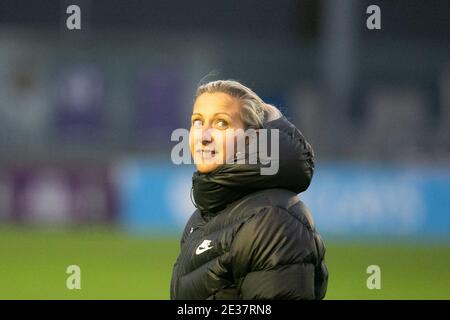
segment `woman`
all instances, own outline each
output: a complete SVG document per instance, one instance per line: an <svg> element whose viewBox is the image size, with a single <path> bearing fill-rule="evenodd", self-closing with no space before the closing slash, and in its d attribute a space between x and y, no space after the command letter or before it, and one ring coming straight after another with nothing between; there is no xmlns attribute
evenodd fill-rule
<svg viewBox="0 0 450 320"><path fill-rule="evenodd" d="M274 107L264 103L252 90L235 81L215 81L200 86L197 91L193 111L190 135L190 147L197 169L193 176L192 192L197 208L187 223L181 239L181 252L174 266L171 284L171 299L322 299L326 293L328 275L324 260L325 248L307 208L299 199L297 193L307 190L314 171L313 151L300 132ZM239 135L230 139L228 133L239 129L244 130L279 129L279 159L277 173L270 175L261 175L261 168L267 165L259 161L255 163L238 163L238 159L243 157L232 146L237 146ZM248 151L243 158L249 159Z"/></svg>

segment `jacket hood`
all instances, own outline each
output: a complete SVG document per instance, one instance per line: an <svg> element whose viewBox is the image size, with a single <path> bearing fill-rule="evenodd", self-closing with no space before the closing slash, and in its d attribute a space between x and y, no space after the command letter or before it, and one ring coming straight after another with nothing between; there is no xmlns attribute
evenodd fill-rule
<svg viewBox="0 0 450 320"><path fill-rule="evenodd" d="M313 176L314 164L314 154L312 148L306 141L300 131L283 116L265 124L264 129L279 129L279 154L277 158L271 157L272 162L278 162L278 171L272 175L261 175L261 169L271 165L261 163L259 157L256 164L243 164L235 163L222 165L213 171L208 173L194 172L192 180L192 191L196 206L200 211L202 215L206 219L217 214L229 204L249 194L263 189L276 188L282 188L297 193L305 191L308 187ZM250 155L248 153L243 156L248 160Z"/></svg>

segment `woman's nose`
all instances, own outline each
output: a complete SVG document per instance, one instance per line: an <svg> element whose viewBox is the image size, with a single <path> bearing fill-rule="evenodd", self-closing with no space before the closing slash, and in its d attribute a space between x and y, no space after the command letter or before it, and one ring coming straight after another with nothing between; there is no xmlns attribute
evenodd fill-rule
<svg viewBox="0 0 450 320"><path fill-rule="evenodd" d="M207 144L211 143L213 138L212 137L211 130L209 129L205 129L207 130L203 130L202 133L201 140L203 145L207 145Z"/></svg>

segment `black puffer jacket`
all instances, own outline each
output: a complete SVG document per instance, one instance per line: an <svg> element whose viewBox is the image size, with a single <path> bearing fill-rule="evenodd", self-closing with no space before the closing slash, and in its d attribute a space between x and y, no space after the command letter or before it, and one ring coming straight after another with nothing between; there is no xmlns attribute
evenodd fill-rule
<svg viewBox="0 0 450 320"><path fill-rule="evenodd" d="M299 199L297 194L307 189L311 180L314 168L313 151L300 132L283 116L266 124L266 129L276 128L280 130L279 171L274 175L260 175L261 164L226 164L208 174L193 173L193 194L198 209L193 213L184 230L181 241L181 251L173 269L170 294L172 299L322 299L326 293L328 274L324 261L325 247L315 228L309 209Z"/></svg>

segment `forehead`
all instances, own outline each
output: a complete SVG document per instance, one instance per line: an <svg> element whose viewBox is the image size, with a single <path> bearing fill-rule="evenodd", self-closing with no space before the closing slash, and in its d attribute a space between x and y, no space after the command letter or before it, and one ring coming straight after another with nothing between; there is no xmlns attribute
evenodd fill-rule
<svg viewBox="0 0 450 320"><path fill-rule="evenodd" d="M204 93L197 98L194 104L193 109L193 113L198 113L205 117L211 116L219 112L228 114L233 117L239 114L239 107L240 109L239 100L225 93L217 92L219 93Z"/></svg>

